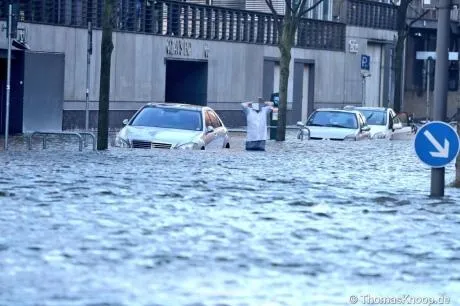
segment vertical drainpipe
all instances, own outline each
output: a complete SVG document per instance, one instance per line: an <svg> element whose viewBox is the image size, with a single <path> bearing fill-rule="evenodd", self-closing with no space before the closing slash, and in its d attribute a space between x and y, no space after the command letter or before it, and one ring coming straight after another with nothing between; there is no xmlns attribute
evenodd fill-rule
<svg viewBox="0 0 460 306"><path fill-rule="evenodd" d="M401 103L400 110L403 111L404 109L405 104L404 102L405 84L406 64L407 43L407 40L409 36L409 34L408 33L404 41L403 55L402 68L401 90Z"/></svg>
<svg viewBox="0 0 460 306"><path fill-rule="evenodd" d="M388 44L382 44L382 58L383 60L381 64L382 74L381 72L382 78L382 83L381 106L386 107L388 106L388 96L389 70L389 59L390 61L389 54L389 49Z"/></svg>

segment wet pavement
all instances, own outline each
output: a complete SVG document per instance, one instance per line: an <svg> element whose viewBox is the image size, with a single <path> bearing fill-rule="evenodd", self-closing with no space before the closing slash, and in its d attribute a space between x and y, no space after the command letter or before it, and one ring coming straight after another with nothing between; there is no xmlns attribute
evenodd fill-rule
<svg viewBox="0 0 460 306"><path fill-rule="evenodd" d="M35 139L32 151L28 151L25 140L19 137L12 138L9 152L0 151L0 305L254 305L349 305L355 295L358 305L390 297L404 297L432 299L460 306L460 190L446 188L446 197L442 199L429 198L430 170L419 162L413 150L413 141L366 141L360 142L300 141L290 132L285 143L267 142L267 152L244 152L242 135L234 134L232 149L223 152L213 151L126 150L111 147L107 152L92 152L89 147L80 153L76 142L49 141L47 150L42 150L40 141ZM454 164L446 167L446 182L454 180Z"/></svg>

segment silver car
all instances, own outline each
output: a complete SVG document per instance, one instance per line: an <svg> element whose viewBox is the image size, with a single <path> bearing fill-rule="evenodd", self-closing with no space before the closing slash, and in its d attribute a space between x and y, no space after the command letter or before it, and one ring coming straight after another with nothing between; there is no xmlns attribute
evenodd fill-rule
<svg viewBox="0 0 460 306"><path fill-rule="evenodd" d="M298 139L327 140L335 140L356 141L370 138L370 128L361 112L353 110L344 110L324 108L316 110L311 114L305 124L299 121L297 124L299 131L297 137Z"/></svg>
<svg viewBox="0 0 460 306"><path fill-rule="evenodd" d="M348 106L344 109L352 110L356 110L361 112L366 118L367 123L371 129L370 134L372 139L393 139L399 135L399 137L404 136L409 136L413 134L411 126L404 126L399 118L396 114L393 109L389 108L381 107L360 107Z"/></svg>
<svg viewBox="0 0 460 306"><path fill-rule="evenodd" d="M140 148L149 149L153 148L172 149L204 150L206 148L230 148L228 131L219 116L210 107L184 104L166 103L149 103L138 110L130 120L127 119L123 120L124 127L118 133L115 140L115 146L126 148Z"/></svg>

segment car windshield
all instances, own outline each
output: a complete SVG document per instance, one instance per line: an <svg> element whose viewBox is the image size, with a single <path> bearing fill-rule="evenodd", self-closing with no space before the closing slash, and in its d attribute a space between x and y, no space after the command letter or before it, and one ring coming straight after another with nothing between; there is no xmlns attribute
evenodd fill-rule
<svg viewBox="0 0 460 306"><path fill-rule="evenodd" d="M362 109L358 110L366 117L368 126L369 125L386 125L386 113L385 111L367 110L360 110Z"/></svg>
<svg viewBox="0 0 460 306"><path fill-rule="evenodd" d="M307 122L307 126L322 126L343 128L356 129L358 125L357 123L356 114L348 112L330 111L317 111L313 113Z"/></svg>
<svg viewBox="0 0 460 306"><path fill-rule="evenodd" d="M203 130L201 112L196 110L181 109L166 107L146 107L140 111L131 124L133 126L139 126L154 127L187 130L199 131Z"/></svg>

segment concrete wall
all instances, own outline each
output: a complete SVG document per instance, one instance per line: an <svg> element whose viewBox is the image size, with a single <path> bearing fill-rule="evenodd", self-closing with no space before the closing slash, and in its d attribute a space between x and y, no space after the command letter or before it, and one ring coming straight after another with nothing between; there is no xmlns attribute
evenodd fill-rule
<svg viewBox="0 0 460 306"><path fill-rule="evenodd" d="M114 48L112 55L111 100L110 109L125 114L132 112L147 102L164 101L165 95L165 57L195 60L208 60L208 104L227 118L226 124L230 126L239 125L243 117L239 103L244 101L253 100L262 95L264 74L264 57L280 58L278 47L250 44L197 40L190 40L191 51L189 55L168 55L166 51L169 37L116 32L113 36ZM335 106L339 107L361 101L360 54L365 52L368 40L380 41L385 44L393 39L393 32L389 31L348 27L347 32L347 51L343 52L303 49L294 49L292 55L291 72L294 72L294 60L310 60L314 62L314 107ZM28 35L28 45L35 51L65 52L65 69L64 112L72 112L76 115L64 114L64 120L78 121L85 107L87 29L31 24L25 24ZM92 120L98 117L93 115L98 106L101 31L93 31L93 54L91 58L90 77L90 107ZM350 53L348 43L350 39L357 40L359 47L358 53ZM233 118L230 112L238 113L237 118ZM63 125L68 128L75 125Z"/></svg>
<svg viewBox="0 0 460 306"><path fill-rule="evenodd" d="M344 103L349 104L360 104L362 100L362 81L360 65L361 58L361 54L368 54L367 45L369 42L381 44L385 54L382 68L385 70L383 78L387 80L387 84L383 86L383 105L393 104L391 94L392 88L392 78L390 66L391 62L389 48L391 48L395 41L396 34L394 31L373 29L369 28L354 27L348 26L346 29L346 55L344 63L344 68L345 72L343 80L344 80ZM351 42L356 43L357 45L357 52L350 52Z"/></svg>

